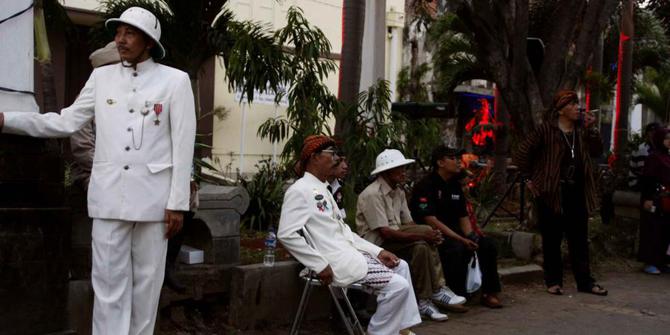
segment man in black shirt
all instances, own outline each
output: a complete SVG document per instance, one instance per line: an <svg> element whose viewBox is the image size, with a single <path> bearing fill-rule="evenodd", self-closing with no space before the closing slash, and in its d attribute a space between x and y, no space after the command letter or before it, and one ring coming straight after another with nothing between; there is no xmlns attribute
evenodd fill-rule
<svg viewBox="0 0 670 335"><path fill-rule="evenodd" d="M501 289L497 269L497 250L491 239L474 233L469 219L466 200L461 185L461 171L460 158L463 151L441 145L433 151L432 160L433 172L415 185L410 203L410 209L415 222L430 225L441 232L446 237L444 241L438 248L442 262L448 286L458 295L464 295L466 291L466 286L467 267L473 252L477 252L482 278L482 304L492 308L499 308L503 306L497 295Z"/></svg>

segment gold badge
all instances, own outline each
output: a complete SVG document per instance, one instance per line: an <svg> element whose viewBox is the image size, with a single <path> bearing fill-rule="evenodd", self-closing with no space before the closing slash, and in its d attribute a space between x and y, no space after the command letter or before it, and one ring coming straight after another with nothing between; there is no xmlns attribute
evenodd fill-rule
<svg viewBox="0 0 670 335"><path fill-rule="evenodd" d="M106 101L108 105L112 105L116 102L112 99L107 99Z"/></svg>

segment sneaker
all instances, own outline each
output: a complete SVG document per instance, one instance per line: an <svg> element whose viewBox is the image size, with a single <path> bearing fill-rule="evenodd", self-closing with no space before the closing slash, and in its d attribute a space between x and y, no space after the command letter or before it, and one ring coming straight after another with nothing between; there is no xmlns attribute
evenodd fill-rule
<svg viewBox="0 0 670 335"><path fill-rule="evenodd" d="M647 265L643 270L645 273L654 275L658 275L661 273L659 269L655 266L651 265Z"/></svg>
<svg viewBox="0 0 670 335"><path fill-rule="evenodd" d="M444 286L432 295L432 301L441 306L460 305L464 304L467 300L463 297L455 294L450 288Z"/></svg>
<svg viewBox="0 0 670 335"><path fill-rule="evenodd" d="M400 330L399 334L402 335L416 335L416 333L415 333L410 329L402 329L404 330Z"/></svg>
<svg viewBox="0 0 670 335"><path fill-rule="evenodd" d="M448 320L448 316L440 312L436 306L429 300L425 299L420 301L418 305L420 314L425 317L430 319L434 321L444 321Z"/></svg>

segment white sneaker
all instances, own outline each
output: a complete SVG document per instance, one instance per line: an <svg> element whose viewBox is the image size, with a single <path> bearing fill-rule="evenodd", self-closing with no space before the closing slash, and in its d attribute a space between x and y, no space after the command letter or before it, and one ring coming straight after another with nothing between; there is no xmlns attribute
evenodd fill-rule
<svg viewBox="0 0 670 335"><path fill-rule="evenodd" d="M426 300L420 300L418 305L420 314L425 317L430 319L434 321L444 321L448 320L448 316L440 312L436 306L429 300L425 299Z"/></svg>
<svg viewBox="0 0 670 335"><path fill-rule="evenodd" d="M432 295L432 300L439 305L460 305L464 304L467 300L463 297L455 294L450 288L444 286Z"/></svg>

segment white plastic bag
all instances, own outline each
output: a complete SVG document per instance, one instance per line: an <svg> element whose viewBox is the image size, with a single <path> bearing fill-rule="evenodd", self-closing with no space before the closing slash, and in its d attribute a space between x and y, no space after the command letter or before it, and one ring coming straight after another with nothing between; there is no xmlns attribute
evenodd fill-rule
<svg viewBox="0 0 670 335"><path fill-rule="evenodd" d="M467 293L472 293L477 291L481 287L482 281L482 276L476 252L475 252L470 260L468 264L467 278L466 283L466 289Z"/></svg>

